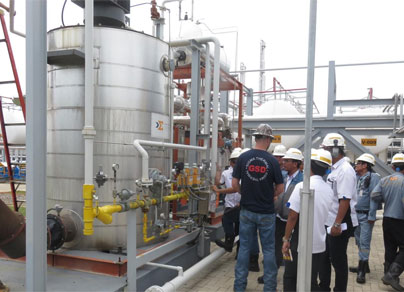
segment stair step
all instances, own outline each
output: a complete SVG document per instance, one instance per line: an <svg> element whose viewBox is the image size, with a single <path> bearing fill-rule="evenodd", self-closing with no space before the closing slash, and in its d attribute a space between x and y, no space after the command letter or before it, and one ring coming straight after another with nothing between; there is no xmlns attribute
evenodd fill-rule
<svg viewBox="0 0 404 292"><path fill-rule="evenodd" d="M11 80L9 81L0 81L0 85L5 84L10 84L15 83L15 80Z"/></svg>

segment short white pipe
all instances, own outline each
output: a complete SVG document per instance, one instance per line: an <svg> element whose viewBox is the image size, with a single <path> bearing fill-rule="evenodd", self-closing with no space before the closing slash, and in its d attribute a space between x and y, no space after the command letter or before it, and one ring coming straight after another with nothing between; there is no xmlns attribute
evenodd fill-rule
<svg viewBox="0 0 404 292"><path fill-rule="evenodd" d="M178 272L178 276L183 276L183 267L179 266L168 265L159 263L158 263L149 262L144 265L146 265L153 266L163 268L175 270L179 271Z"/></svg>
<svg viewBox="0 0 404 292"><path fill-rule="evenodd" d="M138 150L142 157L142 180L148 181L149 177L148 173L149 165L149 156L147 152L142 146L152 146L165 148L176 149L192 150L201 151L205 151L207 150L207 146L202 147L198 146L194 146L181 144L169 143L154 141L140 140L136 139L133 143L134 147Z"/></svg>
<svg viewBox="0 0 404 292"><path fill-rule="evenodd" d="M168 292L174 292L191 279L195 276L199 274L202 270L206 268L213 263L217 261L217 259L224 255L226 252L223 248L219 248L190 268L184 272L183 276L179 276L170 281L166 283L162 287L158 286L152 286L147 289L146 292L157 292L155 291L163 292L161 291Z"/></svg>
<svg viewBox="0 0 404 292"><path fill-rule="evenodd" d="M220 43L218 39L214 37L205 37L203 38L199 38L184 40L179 40L170 42L170 46L173 47L189 46L191 43L191 41L195 41L201 44L205 44L211 42L215 43L214 58L214 65L213 98L213 108L212 117L213 121L212 126L212 138L211 173L211 177L215 177L216 170L218 139L218 100L220 80Z"/></svg>
<svg viewBox="0 0 404 292"><path fill-rule="evenodd" d="M15 5L14 0L10 0L9 5L9 9L10 23L9 27L10 31L11 32L15 34L25 38L26 36L26 35L22 33L15 30L14 27L14 23L15 9Z"/></svg>

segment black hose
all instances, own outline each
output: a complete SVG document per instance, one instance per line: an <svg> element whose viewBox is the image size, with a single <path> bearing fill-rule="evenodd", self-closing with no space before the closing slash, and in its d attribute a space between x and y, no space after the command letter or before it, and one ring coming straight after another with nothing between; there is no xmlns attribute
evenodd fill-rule
<svg viewBox="0 0 404 292"><path fill-rule="evenodd" d="M62 25L65 26L64 19L64 11L67 0L65 0L62 8L61 17Z"/></svg>

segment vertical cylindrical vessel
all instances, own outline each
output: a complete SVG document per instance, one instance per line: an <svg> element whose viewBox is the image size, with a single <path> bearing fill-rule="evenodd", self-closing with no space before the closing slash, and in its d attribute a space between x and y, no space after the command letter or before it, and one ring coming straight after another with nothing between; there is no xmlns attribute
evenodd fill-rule
<svg viewBox="0 0 404 292"><path fill-rule="evenodd" d="M95 85L94 122L96 133L94 148L94 169L98 170L101 165L105 173L112 177L113 173L111 167L113 163L119 163L117 186L118 190L125 188L135 190L135 179L141 178L141 158L132 145L134 139L162 141L169 142L171 128L169 122L168 78L161 68L161 60L168 52L168 44L154 37L131 30L105 27L94 27L94 81ZM82 194L82 186L84 182L84 141L82 135L84 123L84 65L70 65L67 56L65 62L49 66L48 81L48 102L47 185L47 201L49 206L60 204L81 214L83 205ZM85 249L108 250L126 246L126 214L114 215L113 224L105 225L95 220L94 235L82 239L79 247ZM84 52L84 26L74 26L56 29L48 32L48 51L61 51L71 49L77 49ZM169 169L169 151L150 150L150 167L157 168L166 174ZM112 180L96 191L102 205L111 203L113 186ZM141 228L137 228L139 245L142 244ZM142 221L139 213L138 223Z"/></svg>

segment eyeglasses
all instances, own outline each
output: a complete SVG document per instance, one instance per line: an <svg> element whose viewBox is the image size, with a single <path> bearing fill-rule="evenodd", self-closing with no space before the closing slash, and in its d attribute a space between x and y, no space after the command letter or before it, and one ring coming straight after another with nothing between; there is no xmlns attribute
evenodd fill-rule
<svg viewBox="0 0 404 292"><path fill-rule="evenodd" d="M365 163L363 162L359 161L354 164L356 165L363 165Z"/></svg>

